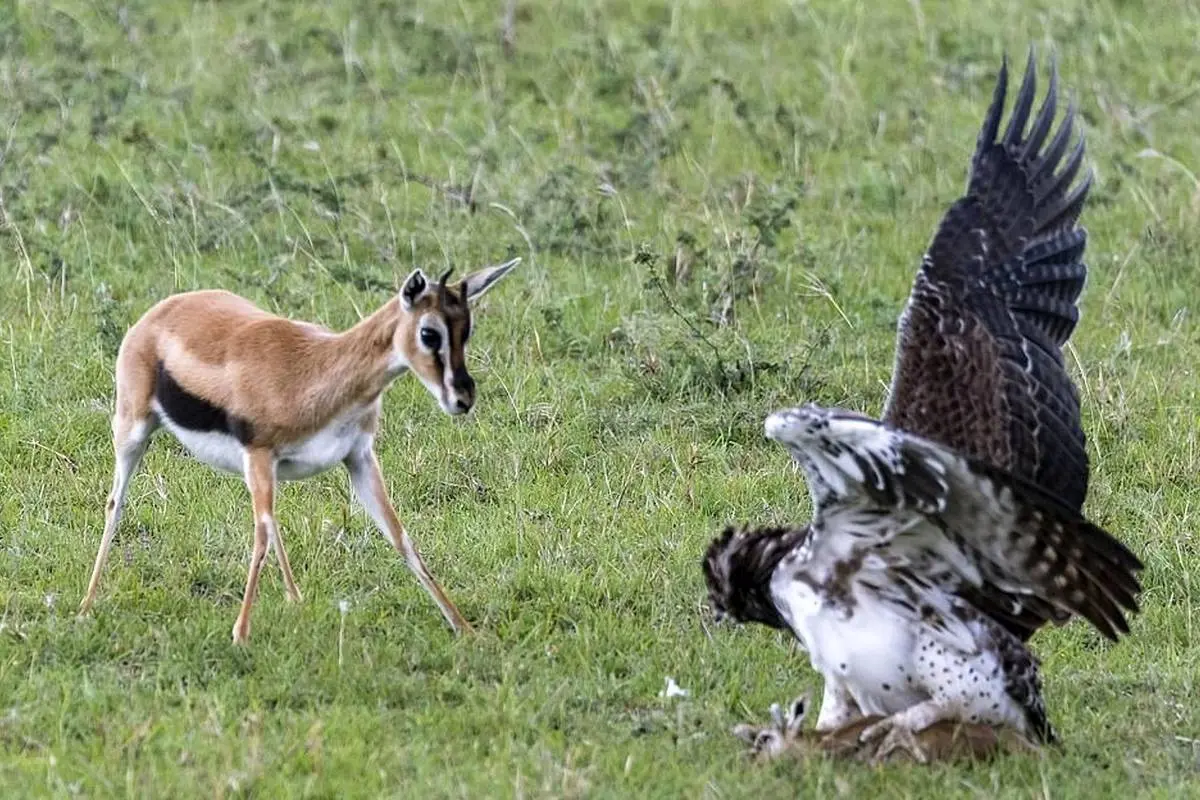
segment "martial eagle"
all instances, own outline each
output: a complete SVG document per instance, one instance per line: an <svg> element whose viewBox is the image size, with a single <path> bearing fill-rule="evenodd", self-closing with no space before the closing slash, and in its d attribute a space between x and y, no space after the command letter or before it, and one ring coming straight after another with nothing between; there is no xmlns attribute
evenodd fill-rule
<svg viewBox="0 0 1200 800"><path fill-rule="evenodd" d="M971 164L966 193L946 212L926 253L900 321L893 378L882 422L848 411L807 406L773 413L766 421L766 435L786 446L804 472L814 503L811 523L791 528L728 529L710 545L703 565L714 615L792 630L825 680L817 730L833 730L867 714L885 717L862 734L868 741L889 734L894 746L910 746L913 734L942 719L1010 726L1038 741L1055 741L1043 702L1038 662L1025 643L1037 628L1081 615L1111 640L1128 631L1125 612L1136 612L1142 563L1124 544L1082 516L1089 472L1077 390L1065 369L1062 351L1078 320L1077 300L1085 283L1085 230L1076 223L1092 183L1090 170L1076 183L1085 156L1082 134L1071 144L1076 109L1072 101L1053 137L1058 94L1055 68L1041 109L1029 125L1037 87L1032 50L1007 128L999 135L1009 77L1005 58Z"/></svg>

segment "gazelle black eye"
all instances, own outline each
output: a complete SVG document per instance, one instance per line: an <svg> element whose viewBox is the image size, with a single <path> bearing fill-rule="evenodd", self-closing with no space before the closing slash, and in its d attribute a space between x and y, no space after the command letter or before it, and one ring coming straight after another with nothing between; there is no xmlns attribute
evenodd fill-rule
<svg viewBox="0 0 1200 800"><path fill-rule="evenodd" d="M420 341L422 345L430 350L435 351L440 350L442 339L441 335L437 330L430 328L422 328L419 333Z"/></svg>

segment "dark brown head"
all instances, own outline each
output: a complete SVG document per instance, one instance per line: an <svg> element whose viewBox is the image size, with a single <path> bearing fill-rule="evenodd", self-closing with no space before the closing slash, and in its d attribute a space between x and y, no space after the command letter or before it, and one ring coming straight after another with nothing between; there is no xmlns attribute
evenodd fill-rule
<svg viewBox="0 0 1200 800"><path fill-rule="evenodd" d="M475 383L466 366L466 347L472 332L471 304L508 273L521 261L517 258L503 264L484 268L471 274L454 284L447 283L452 271L447 270L435 284L420 269L414 270L406 279L400 291L400 305L405 314L395 333L394 350L437 400L443 411L454 416L471 410L475 401Z"/></svg>
<svg viewBox="0 0 1200 800"><path fill-rule="evenodd" d="M786 624L773 603L770 592L771 579L781 560L808 536L808 528L771 527L755 529L737 529L729 527L709 545L703 564L711 609L718 621L727 617L739 623L756 622L775 628L785 628Z"/></svg>

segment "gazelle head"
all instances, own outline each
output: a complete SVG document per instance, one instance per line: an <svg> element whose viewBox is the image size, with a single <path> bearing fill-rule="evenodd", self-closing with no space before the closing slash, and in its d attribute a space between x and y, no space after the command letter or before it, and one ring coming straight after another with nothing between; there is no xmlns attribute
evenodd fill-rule
<svg viewBox="0 0 1200 800"><path fill-rule="evenodd" d="M442 410L451 415L465 414L473 407L475 398L475 383L467 369L465 352L472 330L470 305L513 269L521 260L517 258L500 265L486 267L470 274L455 284L447 284L451 271L447 270L435 283L417 268L405 280L400 291L400 306L405 313L396 329L393 344L394 353L414 373L437 400Z"/></svg>

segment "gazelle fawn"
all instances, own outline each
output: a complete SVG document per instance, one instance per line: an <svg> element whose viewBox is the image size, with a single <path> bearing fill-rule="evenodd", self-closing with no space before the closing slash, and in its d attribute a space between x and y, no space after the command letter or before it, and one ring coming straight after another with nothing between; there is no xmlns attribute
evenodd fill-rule
<svg viewBox="0 0 1200 800"><path fill-rule="evenodd" d="M116 362L116 407L113 423L115 466L101 542L80 614L89 611L120 519L128 486L157 427L165 426L196 459L218 469L243 475L251 496L254 518L253 549L241 608L232 632L235 644L248 641L251 611L268 545L275 549L289 601L301 599L273 511L277 482L308 478L341 463L346 467L354 492L373 521L396 548L457 634L472 630L428 570L390 502L374 448L384 390L402 373L411 369L448 415L466 414L475 403L475 383L466 367L465 352L472 330L470 304L519 264L516 259L472 273L453 285L447 285L448 272L435 284L418 268L407 277L398 295L353 328L341 333L267 313L245 299L224 291L197 291L170 296L152 307L125 335Z"/></svg>

